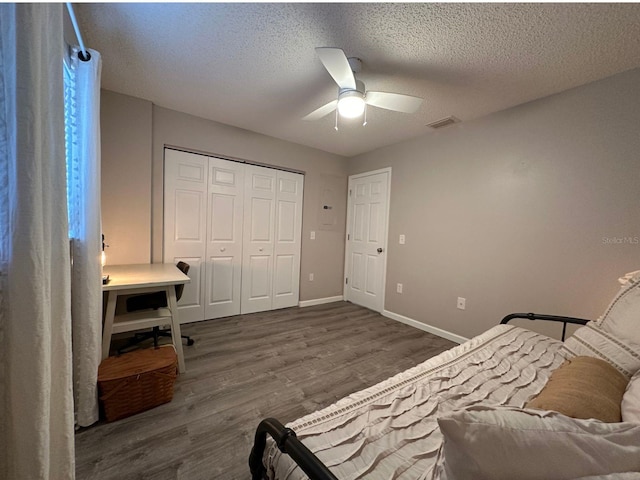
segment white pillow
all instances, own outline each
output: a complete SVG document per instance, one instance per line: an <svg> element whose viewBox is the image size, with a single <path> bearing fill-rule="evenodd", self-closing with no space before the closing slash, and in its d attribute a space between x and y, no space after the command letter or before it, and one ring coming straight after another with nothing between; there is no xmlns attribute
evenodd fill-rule
<svg viewBox="0 0 640 480"><path fill-rule="evenodd" d="M604 330L612 333L621 338L625 338L634 342L640 345L640 281L637 281L636 277L632 276L626 286L622 288L596 323Z"/></svg>
<svg viewBox="0 0 640 480"><path fill-rule="evenodd" d="M622 399L621 408L622 418L623 422L631 422L640 424L640 369L633 376L628 384Z"/></svg>
<svg viewBox="0 0 640 480"><path fill-rule="evenodd" d="M601 328L594 322L589 322L588 324L577 329L573 335L566 340L561 348L561 353L563 351L568 358L584 355L602 359L610 363L628 378L640 369L640 345L632 341L609 332Z"/></svg>
<svg viewBox="0 0 640 480"><path fill-rule="evenodd" d="M473 479L478 480L528 480L551 479L560 480L622 472L640 472L640 425L628 423L606 423L595 420L574 419L558 413L504 406L474 406L438 420L444 439L434 471L434 479L459 480Z"/></svg>

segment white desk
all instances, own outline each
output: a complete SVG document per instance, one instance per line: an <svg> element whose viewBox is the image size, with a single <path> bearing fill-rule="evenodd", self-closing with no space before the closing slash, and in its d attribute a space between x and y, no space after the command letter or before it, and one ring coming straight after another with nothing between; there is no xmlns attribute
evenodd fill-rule
<svg viewBox="0 0 640 480"><path fill-rule="evenodd" d="M175 290L175 285L189 283L191 279L172 264L137 264L135 265L112 265L103 267L103 274L109 275L109 282L103 285L103 291L107 293L107 305L103 330L102 349L102 358L108 358L112 334L148 328L170 324L173 344L178 357L179 370L182 374L185 369L180 327ZM154 292L165 291L168 299L168 308L149 311L144 311L115 316L117 297L121 295L128 295Z"/></svg>

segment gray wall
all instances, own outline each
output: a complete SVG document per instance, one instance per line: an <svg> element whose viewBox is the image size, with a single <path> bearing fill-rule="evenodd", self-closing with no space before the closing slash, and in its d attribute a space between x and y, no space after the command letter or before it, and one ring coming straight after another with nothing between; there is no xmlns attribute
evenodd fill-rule
<svg viewBox="0 0 640 480"><path fill-rule="evenodd" d="M305 175L301 267L300 300L308 300L342 295L346 204L347 166L344 158L299 145L156 106L147 101L103 90L102 95L102 203L103 229L110 246L107 250L109 264L162 262L163 160L163 146L169 145L242 160L303 171ZM321 202L322 192L328 189L336 192L334 210L336 217L334 226L323 226ZM316 240L310 240L310 231L316 231ZM309 273L314 273L314 282L308 281Z"/></svg>
<svg viewBox="0 0 640 480"><path fill-rule="evenodd" d="M101 157L101 194L103 231L105 235L107 260L108 264L149 263L151 259L151 200L152 104L147 101L103 90L101 94L101 136L102 140Z"/></svg>
<svg viewBox="0 0 640 480"><path fill-rule="evenodd" d="M640 69L635 70L467 123L462 123L406 142L349 159L349 175L391 165L392 171L387 277L385 309L469 338L487 329L506 314L515 311L533 311L595 318L600 315L618 288L617 277L640 266ZM467 299L466 311L455 309L458 295ZM406 234L406 245L398 245L398 234ZM396 283L403 283L403 294L396 294Z"/></svg>

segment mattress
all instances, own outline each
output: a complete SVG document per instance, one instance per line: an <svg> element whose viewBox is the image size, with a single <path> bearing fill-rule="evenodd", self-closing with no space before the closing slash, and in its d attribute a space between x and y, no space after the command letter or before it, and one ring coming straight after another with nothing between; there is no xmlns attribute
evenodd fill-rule
<svg viewBox="0 0 640 480"><path fill-rule="evenodd" d="M525 329L508 325L498 325L479 336L371 387L348 396L328 407L305 416L287 425L295 431L299 439L340 479L430 479L442 438L437 422L438 417L477 404L522 406L542 389L552 371L562 364L566 357L560 352L561 342ZM266 450L264 459L269 477L274 480L299 480L308 478L294 462L271 442Z"/></svg>

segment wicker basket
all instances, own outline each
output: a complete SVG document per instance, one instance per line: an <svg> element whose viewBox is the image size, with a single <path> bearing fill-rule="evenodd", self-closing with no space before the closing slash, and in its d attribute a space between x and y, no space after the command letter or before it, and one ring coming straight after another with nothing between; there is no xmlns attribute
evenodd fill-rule
<svg viewBox="0 0 640 480"><path fill-rule="evenodd" d="M173 388L177 373L177 356L173 345L166 345L156 348L138 350L115 357L109 357L100 364L98 372L98 385L101 404L106 420L110 422L133 415L171 401L173 396Z"/></svg>

